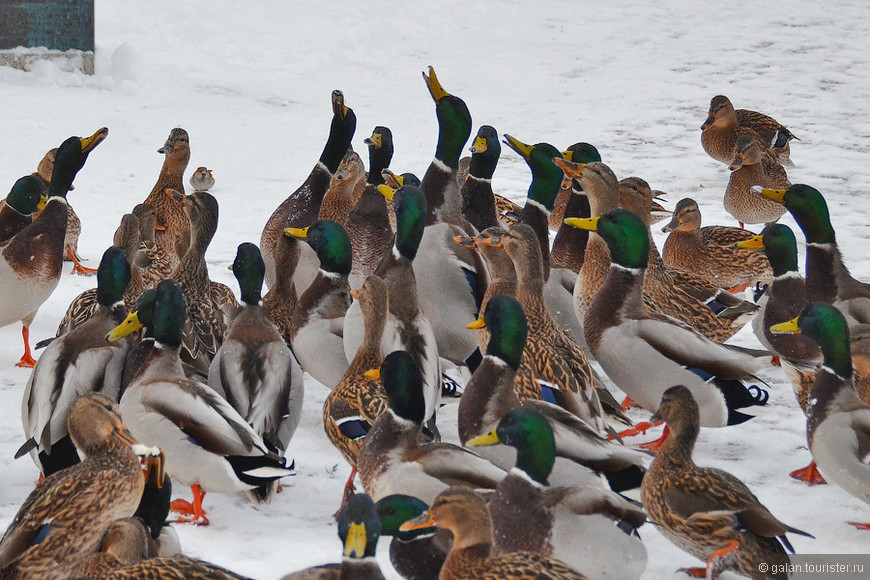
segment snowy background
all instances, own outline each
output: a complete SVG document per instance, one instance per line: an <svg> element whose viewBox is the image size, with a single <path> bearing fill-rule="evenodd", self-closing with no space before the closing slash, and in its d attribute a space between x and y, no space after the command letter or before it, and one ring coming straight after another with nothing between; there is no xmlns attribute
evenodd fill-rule
<svg viewBox="0 0 870 580"><path fill-rule="evenodd" d="M359 119L353 145L359 152L376 124L392 128L396 150L392 168L423 174L434 153L437 131L434 106L419 74L432 64L446 90L466 100L476 127L487 123L528 143L547 141L561 148L582 140L594 143L619 177L639 176L668 193L668 208L687 195L700 202L705 224L735 224L721 205L729 170L702 152L699 129L713 95L726 94L736 106L772 114L802 139L792 144L792 181L812 184L826 195L845 260L857 277L870 280L866 193L870 176L870 72L866 39L870 18L865 2L774 2L735 6L707 3L686 9L683 2L457 1L394 4L386 1L331 3L132 0L96 3L96 74L91 77L40 62L28 73L0 67L1 188L34 170L45 152L71 135L89 135L102 125L110 128L109 138L92 153L69 198L84 223L78 250L95 268L122 215L147 196L163 162L157 151L175 125L190 132L192 155L188 173L201 164L214 170L221 223L207 255L213 278L238 288L227 269L240 242L256 240L273 209L306 178L323 148L331 118L330 91L340 88ZM268 580L299 568L340 559L340 547L333 518L349 468L323 434L320 411L327 389L308 378L304 418L290 447L299 473L269 507L255 508L242 496L206 496L211 526L179 528L186 553ZM722 467L743 479L779 519L816 534L816 538L791 537L799 553L870 553L870 533L856 531L844 521L870 519L868 506L831 485L809 488L788 478L788 472L808 463L803 419L781 369L771 369L762 376L772 384L770 404L759 418L734 428L702 431L696 454L697 463ZM20 324L0 328L0 529L4 529L33 485L38 473L29 458L11 459L21 442L20 399L30 371L13 367L21 354ZM96 281L69 275L69 263L59 286L31 326L34 342L52 334L71 299ZM650 555L644 579L670 578L677 567L699 564L647 525L640 529ZM522 201L531 177L525 163L506 147L492 183L495 191ZM446 413L442 432L455 441L455 413ZM745 328L732 342L755 347L755 337ZM379 558L392 578L384 543Z"/></svg>

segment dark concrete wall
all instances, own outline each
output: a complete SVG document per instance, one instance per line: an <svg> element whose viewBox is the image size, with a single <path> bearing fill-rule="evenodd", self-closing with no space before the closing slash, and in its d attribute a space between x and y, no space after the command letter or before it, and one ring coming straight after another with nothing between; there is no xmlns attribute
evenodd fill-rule
<svg viewBox="0 0 870 580"><path fill-rule="evenodd" d="M76 49L86 51L94 51L94 0L0 0L0 49L10 49L18 46L33 47L43 46L52 49L61 50Z"/></svg>

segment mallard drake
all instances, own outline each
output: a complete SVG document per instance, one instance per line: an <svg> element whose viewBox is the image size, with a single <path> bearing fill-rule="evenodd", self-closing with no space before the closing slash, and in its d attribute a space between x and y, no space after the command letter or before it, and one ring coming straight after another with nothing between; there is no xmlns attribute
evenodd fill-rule
<svg viewBox="0 0 870 580"><path fill-rule="evenodd" d="M304 570L284 576L280 580L383 580L384 577L375 558L377 543L381 533L381 524L371 497L363 493L352 497L342 512L338 526L338 534L343 544L343 556L341 565L329 564Z"/></svg>
<svg viewBox="0 0 870 580"><path fill-rule="evenodd" d="M558 434L555 469L551 478L555 484L576 485L591 483L601 487L601 473L605 476L613 489L619 491L638 487L650 458L644 453L609 441L577 416L551 403L553 398L539 393L546 388L539 385L537 398L526 394L529 388L516 383L526 379L521 375L523 363L527 356L524 350L529 327L520 302L511 296L497 295L488 303L483 318L468 326L473 327L485 326L491 333L482 362L469 381L459 403L458 420L459 439L463 445L492 431L505 414L516 408L533 410L547 421L550 430ZM504 445L491 445L474 450L499 467L508 470L515 465L515 452Z"/></svg>
<svg viewBox="0 0 870 580"><path fill-rule="evenodd" d="M565 487L551 487L548 480L555 461L557 444L550 420L532 406L509 410L491 431L468 441L471 447L502 444L516 449L516 463L497 487L488 504L494 527L493 555L499 555L525 551L556 558L592 578L619 578L636 580L645 569L647 558L646 550L634 531L647 520L644 511L615 493L597 486L575 484Z"/></svg>
<svg viewBox="0 0 870 580"><path fill-rule="evenodd" d="M458 235L466 235L472 230L461 214L461 199L457 176L459 156L470 135L472 123L471 116L463 100L446 92L438 80L433 69L429 66L429 75L422 74L428 89L435 103L439 128L438 141L435 156L421 182L420 189L426 197L426 225L413 266L420 309L430 322L437 342L438 355L457 365L467 365L472 371L479 357L474 335L465 331L463 324L477 317L481 298L485 291L488 278L483 260L474 250L455 244L452 239Z"/></svg>
<svg viewBox="0 0 870 580"><path fill-rule="evenodd" d="M174 528L167 520L170 511L172 491L172 485L171 478L164 472L165 456L162 452L146 456L144 468L145 474L145 485L141 499L134 515L144 525L154 547L153 553L160 557L181 555L180 541Z"/></svg>
<svg viewBox="0 0 870 580"><path fill-rule="evenodd" d="M791 185L784 169L775 161L764 154L758 144L751 136L744 135L737 139L737 153L729 168L732 172L724 194L724 205L727 212L737 219L741 228L747 223L751 224L775 222L785 213L785 209L780 205L752 193L752 188L759 186L765 188L786 188Z"/></svg>
<svg viewBox="0 0 870 580"><path fill-rule="evenodd" d="M780 522L759 501L743 482L725 471L697 466L692 459L692 453L701 425L699 408L691 391L683 385L668 388L663 394L657 415L668 424L671 434L656 455L641 488L643 503L649 518L668 539L682 549L706 562L706 578L716 578L720 571L729 569L755 579L776 579L775 566L790 563L784 547L794 552L785 534L789 532L809 537L811 535ZM774 572L758 565L766 562Z"/></svg>
<svg viewBox="0 0 870 580"><path fill-rule="evenodd" d="M463 483L480 487L493 488L506 473L474 453L457 446L446 443L420 443L423 422L426 416L426 407L423 391L423 378L412 356L404 351L395 351L385 358L378 373L389 401L389 408L377 419L366 437L357 460L358 471L365 490L376 500L394 493L402 493L414 496L428 503L440 492L453 483Z"/></svg>
<svg viewBox="0 0 870 580"><path fill-rule="evenodd" d="M593 373L585 354L579 346L568 338L556 324L545 305L543 294L544 280L537 236L531 227L523 223L517 223L500 239L500 243L513 262L517 277L517 297L529 321L530 335L526 344L527 353L536 377L553 385L552 393L553 401L576 415L600 432L605 431L605 418L594 382Z"/></svg>
<svg viewBox="0 0 870 580"><path fill-rule="evenodd" d="M298 296L293 277L299 259L301 242L294 237L283 234L273 250L273 257L278 275L275 281L263 298L263 307L270 320L274 322L286 343L290 344L293 313L298 303Z"/></svg>
<svg viewBox="0 0 870 580"><path fill-rule="evenodd" d="M385 195L391 196L397 216L397 228L396 237L392 251L384 255L375 274L386 282L389 298L389 312L381 344L381 353L385 356L395 350L404 350L411 353L423 377L427 420L433 416L439 405L441 394L441 374L438 348L432 325L419 306L419 291L417 285L416 272L412 265L416 260L420 243L423 237L426 217L426 200L419 188L412 185L404 185L397 190L382 188ZM362 341L363 329L359 306L351 305L347 312L343 331L345 356L348 361L354 357Z"/></svg>
<svg viewBox="0 0 870 580"><path fill-rule="evenodd" d="M70 407L68 427L73 443L86 457L81 463L60 471L48 477L30 493L0 540L0 568L14 573L14 577L40 578L48 580L68 578L77 565L96 552L109 524L118 518L132 516L143 492L144 480L138 457L130 446L136 443L127 430L118 412L118 406L104 396L92 393L77 398Z"/></svg>
<svg viewBox="0 0 870 580"><path fill-rule="evenodd" d="M424 532L419 538L412 532L402 532L399 527L407 521L419 516L428 509L427 504L412 496L400 494L395 494L384 497L374 504L382 526L381 536L393 536L390 545L390 561L397 572L407 580L438 580L441 568L452 545L452 534L446 530L439 530L433 535Z"/></svg>
<svg viewBox="0 0 870 580"><path fill-rule="evenodd" d="M209 169L203 166L200 166L192 173L189 179L189 182L194 191L207 191L215 185L215 181L212 170Z"/></svg>
<svg viewBox="0 0 870 580"><path fill-rule="evenodd" d="M322 201L318 215L318 219L331 219L344 225L350 211L358 201L366 184L366 176L365 167L360 155L349 148L338 168L330 180L330 185Z"/></svg>
<svg viewBox="0 0 870 580"><path fill-rule="evenodd" d="M852 277L844 263L838 247L825 200L819 191L807 185L796 184L784 190L761 189L760 195L783 205L790 213L804 233L806 241L806 266L807 302L821 301L835 304L851 324L857 323L864 324L870 323L870 284L859 281Z"/></svg>
<svg viewBox="0 0 870 580"><path fill-rule="evenodd" d="M667 271L655 247L650 245L649 263L654 274L646 276L644 283L643 303L651 311L675 318L696 329L712 340L724 341L735 333L758 308L698 278L690 280L681 271ZM566 174L579 180L590 201L591 215L596 216L618 207L621 189L643 190L644 197L652 197L652 191L646 182L638 178L629 178L621 185L610 168L602 163L575 164L558 157L553 160ZM610 258L607 244L596 234L589 237L580 277L574 291L574 309L578 318L585 319L585 314L601 288L609 270ZM648 230L651 223L651 218L645 215L643 220Z"/></svg>
<svg viewBox="0 0 870 580"><path fill-rule="evenodd" d="M154 307L154 344L152 352L121 397L120 409L131 431L145 441L156 444L166 453L166 470L176 482L191 486L194 494L194 503L175 499L172 510L192 515L195 522L208 524L201 502L206 492L227 493L252 489L293 473L291 468L285 467L285 459L274 452L228 402L206 385L186 378L179 354L182 343L186 310L180 286L175 281L167 280L158 284ZM120 339L136 325L123 323L108 334L109 341Z"/></svg>
<svg viewBox="0 0 870 580"><path fill-rule="evenodd" d="M478 231L482 231L488 228L503 225L500 221L496 205L496 200L491 183L492 177L499 160L501 149L496 129L488 125L484 125L479 128L473 144L470 149L472 154L469 165L467 176L461 185L460 192L462 201L461 212L463 217Z"/></svg>
<svg viewBox="0 0 870 580"><path fill-rule="evenodd" d="M697 202L690 198L684 198L678 202L673 212L673 219L662 228L662 232L670 232L662 251L662 259L667 266L693 273L722 288L743 288L758 283L769 284L774 276L767 258L762 253L753 253L734 247L738 243L752 238L755 234L744 229L725 226L701 226L702 217Z"/></svg>
<svg viewBox="0 0 870 580"><path fill-rule="evenodd" d="M443 580L519 580L529 578L540 579L582 580L586 577L561 562L538 553L518 552L499 556L491 555L493 540L493 523L484 500L472 490L461 486L454 486L440 493L427 511L402 525L399 530L406 531L438 527L450 530L454 538L453 546L444 563L439 577Z"/></svg>
<svg viewBox="0 0 870 580"><path fill-rule="evenodd" d="M224 309L215 299L215 285L209 277L205 254L216 231L218 223L218 201L210 194L203 191L185 195L175 190L170 190L163 195L169 195L183 210L188 219L191 235L190 245L173 274L173 278L181 286L187 308L187 318L181 354L184 360L206 374L213 358L223 340L228 320L232 319L239 306L231 291L222 284L216 293L222 298ZM226 311L232 308L232 314Z"/></svg>
<svg viewBox="0 0 870 580"><path fill-rule="evenodd" d="M345 315L352 301L348 282L352 261L352 247L350 238L341 224L330 219L319 219L306 228L286 228L285 234L307 241L309 246L315 251L320 264L320 269L316 278L300 297L291 322L290 339L293 350L303 368L317 380L331 389L340 381L348 365L343 342L343 330Z"/></svg>
<svg viewBox="0 0 870 580"><path fill-rule="evenodd" d="M20 231L33 222L33 213L44 208L47 201L47 190L41 179L32 175L28 175L17 180L4 201L0 214L0 244L11 238Z"/></svg>
<svg viewBox="0 0 870 580"><path fill-rule="evenodd" d="M649 259L650 243L646 225L636 216L624 209L613 209L598 217L568 221L572 225L595 231L608 246L611 262L605 283L586 312L584 327L588 344L599 363L614 383L636 402L649 411L655 410L664 390L676 383L686 385L699 403L701 426L718 427L740 423L752 418L739 410L767 403L767 392L754 385L748 389L741 381L760 369L769 353L751 351L713 342L697 332L668 318L648 312L642 303L643 281Z"/></svg>
<svg viewBox="0 0 870 580"><path fill-rule="evenodd" d="M765 151L769 150L782 165L793 166L789 158L790 150L789 141L796 138L787 128L767 115L750 110L740 109L735 110L728 97L717 95L711 101L707 118L702 125L701 141L705 151L713 158L727 165L733 160L737 149L736 143L739 137L744 135L751 136Z"/></svg>
<svg viewBox="0 0 870 580"><path fill-rule="evenodd" d="M38 309L57 287L62 269L64 236L66 228L67 210L66 195L77 173L83 166L89 154L108 134L108 129L102 128L88 138L70 137L59 148L48 193L49 200L39 217L11 238L0 244L0 293L4 298L0 307L0 327L22 321L22 334L25 352L16 366L33 367L36 363L31 354L29 343L29 327Z"/></svg>
<svg viewBox="0 0 870 580"><path fill-rule="evenodd" d="M359 199L350 211L344 224L352 243L353 249L352 269L349 278L351 288L360 288L365 280L374 273L384 254L388 252L393 243L394 235L390 220L391 212L387 206L387 201L377 188L385 183L382 172L388 168L394 152L392 133L388 127L376 126L370 137L365 140L369 153L369 168L364 189Z"/></svg>
<svg viewBox="0 0 870 580"><path fill-rule="evenodd" d="M562 233L564 229L564 219L568 217L589 217L589 201L584 197L582 186L578 180L571 178L562 180L560 190L554 202L553 210L550 214L548 220L549 229ZM594 145L584 142L579 142L572 145L560 154L563 158L574 163L590 163L603 161L599 152ZM568 228L565 234L570 231L574 236L579 231L575 228ZM569 215L567 208L572 199L574 207ZM554 254L556 250L556 242L554 241ZM585 250L585 237L582 245ZM582 265L582 254L579 261Z"/></svg>
<svg viewBox="0 0 870 580"><path fill-rule="evenodd" d="M807 411L807 437L814 460L825 479L865 502L870 504L870 468L865 451L870 440L870 404L860 398L854 388L852 355L849 343L849 328L843 315L830 304L816 302L806 306L797 318L770 327L772 333L798 333L806 335L820 346L823 359L811 391ZM870 524L853 524L862 529L870 529Z"/></svg>
<svg viewBox="0 0 870 580"><path fill-rule="evenodd" d="M22 406L22 420L27 442L16 452L16 458L29 451L35 463L46 476L77 463L79 459L68 432L67 421L71 404L77 397L89 392L97 392L114 401L118 400L124 360L129 346L127 341L109 343L105 341L106 333L123 321L127 314L122 298L130 279L130 268L122 248L110 247L103 255L98 273L97 308L87 322L52 342L36 365L25 388Z"/></svg>
<svg viewBox="0 0 870 580"><path fill-rule="evenodd" d="M240 285L243 306L227 329L224 339L209 368L208 384L228 401L274 451L283 456L298 425L301 416L304 388L302 373L296 359L275 325L266 316L261 303L261 292L265 269L259 250L253 243L243 243L238 248L232 270ZM277 480L253 490L248 494L255 502L268 503L273 498L278 486Z"/></svg>
<svg viewBox="0 0 870 580"><path fill-rule="evenodd" d="M182 128L173 128L162 147L156 151L164 156L163 163L156 182L151 191L144 201L154 209L156 216L158 228L155 234L155 243L165 253L171 253L178 233L190 228L189 221L181 207L165 194L168 189L172 189L184 194L183 176L190 159L190 146L188 132Z"/></svg>
<svg viewBox="0 0 870 580"><path fill-rule="evenodd" d="M350 290L359 305L362 314L364 329L363 341L340 381L324 401L323 412L324 428L329 439L353 468L345 489L345 498L351 493L359 454L366 435L376 420L387 408L388 400L379 380L366 377L365 373L374 368L379 368L382 361L381 344L389 310L389 298L386 283L374 275L367 279L360 290Z"/></svg>
<svg viewBox="0 0 870 580"><path fill-rule="evenodd" d="M277 275L273 254L276 246L286 227L302 228L311 225L317 218L323 198L327 191L331 180L350 146L356 127L356 115L345 103L343 93L335 89L331 95L333 115L328 139L319 160L303 184L283 202L277 208L268 219L262 232L259 246L266 266L266 282L268 286L274 285ZM303 292L316 277L318 266L315 254L309 246L301 245L300 256L294 279L298 293Z"/></svg>

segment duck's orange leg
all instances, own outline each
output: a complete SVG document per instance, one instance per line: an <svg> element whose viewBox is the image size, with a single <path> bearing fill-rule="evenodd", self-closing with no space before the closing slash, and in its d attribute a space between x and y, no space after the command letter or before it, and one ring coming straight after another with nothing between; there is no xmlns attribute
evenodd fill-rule
<svg viewBox="0 0 870 580"><path fill-rule="evenodd" d="M662 424L662 422L642 422L638 423L633 427L618 433L621 438L631 437L646 433L646 431L650 429L658 426Z"/></svg>
<svg viewBox="0 0 870 580"><path fill-rule="evenodd" d="M750 284L748 283L744 283L746 284L738 285L728 289L729 294L730 293L736 293L744 291Z"/></svg>
<svg viewBox="0 0 870 580"><path fill-rule="evenodd" d="M818 470L815 461L813 461L807 466L789 473L791 477L808 485L817 485L826 484L826 482Z"/></svg>
<svg viewBox="0 0 870 580"><path fill-rule="evenodd" d="M338 520L348 501L355 493L354 479L357 473L357 469L354 465L344 488L341 504L339 510L334 515L335 519Z"/></svg>
<svg viewBox="0 0 870 580"><path fill-rule="evenodd" d="M658 451L662 446L669 436L669 429L667 425L666 425L660 437L656 440L639 444L636 446L641 448L646 449L653 451Z"/></svg>
<svg viewBox="0 0 870 580"><path fill-rule="evenodd" d="M628 411L632 407L641 407L629 397L627 395L621 404L621 408L623 412Z"/></svg>
<svg viewBox="0 0 870 580"><path fill-rule="evenodd" d="M716 580L724 567L723 562L728 556L730 554L740 546L739 542L736 540L732 540L727 547L713 552L707 560L707 571L706 578L709 580Z"/></svg>
<svg viewBox="0 0 870 580"><path fill-rule="evenodd" d="M29 344L29 326L22 326L22 334L25 351L20 360L15 366L25 368L34 368L36 361L32 356Z"/></svg>
<svg viewBox="0 0 870 580"><path fill-rule="evenodd" d="M682 568L678 569L678 572L682 572L693 578L706 578L707 569L703 567L693 567L691 568Z"/></svg>
<svg viewBox="0 0 870 580"><path fill-rule="evenodd" d="M73 268L71 273L80 275L89 276L93 275L97 273L97 269L89 268L83 266L75 254L71 247L67 247L67 256L74 264Z"/></svg>
<svg viewBox="0 0 870 580"><path fill-rule="evenodd" d="M189 518L185 518L179 517L175 522L182 523L192 523L196 525L209 525L209 521L207 517L207 513L201 505L206 493L201 489L199 485L195 484L190 487L193 494L193 501L192 503L182 499L173 500L170 505L170 510L183 515L193 516Z"/></svg>
<svg viewBox="0 0 870 580"><path fill-rule="evenodd" d="M870 523L850 522L846 522L850 525L860 530L870 530Z"/></svg>

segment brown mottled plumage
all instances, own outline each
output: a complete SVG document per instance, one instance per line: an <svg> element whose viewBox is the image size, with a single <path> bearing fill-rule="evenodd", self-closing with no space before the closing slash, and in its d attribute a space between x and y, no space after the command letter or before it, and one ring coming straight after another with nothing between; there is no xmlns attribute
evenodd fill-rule
<svg viewBox="0 0 870 580"><path fill-rule="evenodd" d="M273 284L263 298L263 307L267 315L276 325L285 341L289 346L291 335L291 325L294 311L298 303L298 297L293 277L298 261L300 253L300 241L291 236L283 235L274 248L273 257L276 268L277 276Z"/></svg>
<svg viewBox="0 0 870 580"><path fill-rule="evenodd" d="M326 218L334 220L344 225L347 220L349 213L361 196L366 183L366 174L363 162L359 154L349 148L336 172L332 177L327 191L323 198L317 218Z"/></svg>
<svg viewBox="0 0 870 580"><path fill-rule="evenodd" d="M780 164L791 166L789 141L795 138L787 128L768 116L751 110L735 109L727 97L720 95L711 100L707 118L701 127L702 131L701 140L705 151L716 160L729 165L737 150L736 142L740 136L748 135L765 151L769 151Z"/></svg>
<svg viewBox="0 0 870 580"><path fill-rule="evenodd" d="M698 467L692 460L692 451L699 432L699 409L691 393L686 387L676 386L665 391L657 414L668 424L671 434L656 455L642 485L641 496L649 518L669 540L682 549L705 561L715 570L730 569L754 579L776 579L776 574L760 572L758 564L765 561L773 569L775 564L788 564L788 558L783 546L792 549L785 537L787 532L809 535L779 521L766 509L743 483L731 474L718 469ZM726 556L717 560L713 554L730 546L733 550Z"/></svg>
<svg viewBox="0 0 870 580"><path fill-rule="evenodd" d="M724 207L742 226L746 223L751 224L776 222L787 210L782 205L750 192L752 186L760 186L764 188L781 189L787 188L791 185L784 169L780 164L764 154L757 142L747 135L741 135L737 141L737 151L733 160L729 166L732 172L724 196Z"/></svg>
<svg viewBox="0 0 870 580"><path fill-rule="evenodd" d="M172 189L184 193L183 175L187 167L190 158L189 135L183 128L173 128L163 146L157 151L165 156L157 181L144 202L152 206L156 215L157 222L160 228L155 235L155 243L165 252L171 252L178 232L189 229L189 222L180 206L166 195L166 189Z"/></svg>

